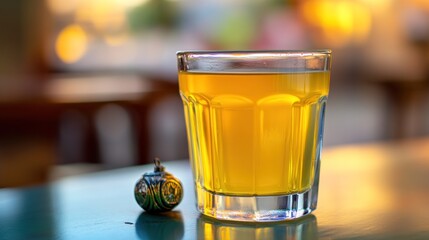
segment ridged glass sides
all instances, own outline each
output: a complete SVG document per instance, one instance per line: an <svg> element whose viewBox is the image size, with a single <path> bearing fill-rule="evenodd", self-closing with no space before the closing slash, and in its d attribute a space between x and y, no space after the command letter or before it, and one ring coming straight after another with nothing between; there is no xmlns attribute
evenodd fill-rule
<svg viewBox="0 0 429 240"><path fill-rule="evenodd" d="M325 96L317 98L313 96L302 101L291 97L283 98L277 101L278 106L271 104L280 96L273 96L254 103L227 95L228 102L233 102L234 108L218 108L219 96L213 104L206 99L182 96L184 104L190 145L191 160L196 181L197 201L198 210L203 214L220 219L247 221L274 221L297 218L313 211L317 205L318 178L323 132L323 123L326 100ZM223 131L229 128L233 128L241 134L227 140L228 134ZM234 158L246 158L250 160L245 163L238 161L234 163ZM224 122L235 118L238 120L231 123ZM254 139L251 141L244 141L240 138ZM241 120L255 123L246 124ZM248 152L241 152L245 147ZM281 160L274 160L280 156ZM280 127L272 129L276 125ZM224 128L225 124L230 126ZM232 147L236 149L227 149Z"/></svg>
<svg viewBox="0 0 429 240"><path fill-rule="evenodd" d="M323 119L326 100L329 90L330 66L330 51L301 52L297 51L274 51L270 52L178 52L178 61L180 93L184 104L188 135L190 158L194 172L198 210L204 214L215 218L244 221L273 221L296 218L315 210L317 202L318 172L323 133Z"/></svg>
<svg viewBox="0 0 429 240"><path fill-rule="evenodd" d="M315 190L317 193L317 170L323 134L323 118L329 82L329 72L302 72L298 73L261 73L239 74L179 73L180 92L184 104L189 142L189 149L195 180L198 208L203 214L218 218L245 221L271 221L296 218L314 210L316 205Z"/></svg>
<svg viewBox="0 0 429 240"><path fill-rule="evenodd" d="M317 208L320 162L316 163L316 169L315 173L317 177L313 183L310 189L303 193L299 193L284 195L262 196L230 196L209 192L197 184L196 188L197 202L197 209L203 214L218 219L238 221L259 222L266 222L288 220L299 218L312 212Z"/></svg>

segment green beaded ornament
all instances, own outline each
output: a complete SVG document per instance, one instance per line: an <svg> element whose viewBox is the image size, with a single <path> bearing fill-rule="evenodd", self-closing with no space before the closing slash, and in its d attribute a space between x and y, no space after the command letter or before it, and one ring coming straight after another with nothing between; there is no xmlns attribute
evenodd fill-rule
<svg viewBox="0 0 429 240"><path fill-rule="evenodd" d="M183 197L183 188L182 184L179 179L178 179L171 174L164 171L165 169L160 163L160 159L155 157L154 162L155 166L153 172L149 172L144 174L137 182L135 186L134 192L135 198L137 202L142 208L148 212L152 213L170 211L179 204Z"/></svg>

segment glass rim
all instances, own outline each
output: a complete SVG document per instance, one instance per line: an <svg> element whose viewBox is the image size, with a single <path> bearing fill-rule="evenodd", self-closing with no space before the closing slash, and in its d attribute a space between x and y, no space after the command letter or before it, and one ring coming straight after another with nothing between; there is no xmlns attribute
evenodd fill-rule
<svg viewBox="0 0 429 240"><path fill-rule="evenodd" d="M191 55L194 57L237 57L237 58L249 56L261 57L265 56L278 57L283 57L312 56L316 55L321 56L329 56L333 53L331 49L316 49L314 50L193 50L177 51L176 54L178 57L187 55Z"/></svg>

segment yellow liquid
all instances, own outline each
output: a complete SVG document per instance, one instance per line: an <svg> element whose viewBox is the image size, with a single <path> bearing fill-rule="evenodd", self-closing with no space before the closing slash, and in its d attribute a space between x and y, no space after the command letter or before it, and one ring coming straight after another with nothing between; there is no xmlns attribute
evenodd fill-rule
<svg viewBox="0 0 429 240"><path fill-rule="evenodd" d="M184 104L188 135L190 156L197 187L219 194L250 196L255 195L272 195L304 192L310 188L314 178L316 160L319 156L318 150L322 131L324 108L329 88L330 72L282 73L209 73L199 73L179 72L180 91Z"/></svg>

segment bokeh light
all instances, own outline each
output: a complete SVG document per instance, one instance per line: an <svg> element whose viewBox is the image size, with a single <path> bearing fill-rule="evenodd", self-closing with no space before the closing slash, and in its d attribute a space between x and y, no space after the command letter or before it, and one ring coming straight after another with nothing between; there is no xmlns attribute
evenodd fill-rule
<svg viewBox="0 0 429 240"><path fill-rule="evenodd" d="M77 61L82 58L85 53L87 49L89 40L87 34L82 27L76 24L71 24L63 29L59 34L56 40L55 46L56 54L63 62L68 63L73 63Z"/></svg>
<svg viewBox="0 0 429 240"><path fill-rule="evenodd" d="M319 32L323 38L324 42L329 43L336 47L341 47L348 44L361 43L366 40L370 32L372 19L370 9L362 3L355 1L320 0L310 0L302 4L301 9L304 19Z"/></svg>

